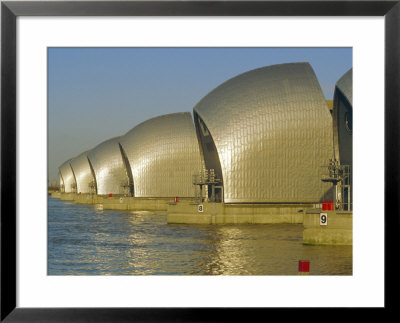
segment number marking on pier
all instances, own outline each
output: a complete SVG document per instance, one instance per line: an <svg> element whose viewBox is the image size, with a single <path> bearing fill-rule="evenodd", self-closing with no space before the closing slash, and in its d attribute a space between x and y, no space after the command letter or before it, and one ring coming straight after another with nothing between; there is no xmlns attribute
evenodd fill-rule
<svg viewBox="0 0 400 323"><path fill-rule="evenodd" d="M320 213L320 223L321 227L322 225L326 225L328 224L327 217L328 219L328 214L326 213Z"/></svg>

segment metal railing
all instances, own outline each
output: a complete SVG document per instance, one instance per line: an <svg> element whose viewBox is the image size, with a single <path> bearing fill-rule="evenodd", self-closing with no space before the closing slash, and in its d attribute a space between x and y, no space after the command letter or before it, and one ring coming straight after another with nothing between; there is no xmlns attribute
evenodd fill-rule
<svg viewBox="0 0 400 323"><path fill-rule="evenodd" d="M217 177L214 169L202 169L200 173L192 175L192 182L194 186L194 191L195 199L194 203L202 203L204 198L204 194L209 197L211 191L211 195L208 200L211 202L222 202L222 190L223 192L222 184L222 180ZM196 188L199 187L199 189Z"/></svg>
<svg viewBox="0 0 400 323"><path fill-rule="evenodd" d="M335 190L335 207L337 210L350 211L352 210L352 169L351 165L342 165L335 159L331 159L329 166L323 166L324 171L322 172L322 176L321 180L324 182L330 182L334 184Z"/></svg>

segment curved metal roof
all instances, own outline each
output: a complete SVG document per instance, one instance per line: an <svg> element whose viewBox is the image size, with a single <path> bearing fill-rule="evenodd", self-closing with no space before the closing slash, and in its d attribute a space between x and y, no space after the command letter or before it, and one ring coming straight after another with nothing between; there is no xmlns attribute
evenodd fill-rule
<svg viewBox="0 0 400 323"><path fill-rule="evenodd" d="M129 183L125 165L123 161L119 145L119 141L120 137L116 137L111 139L110 139L103 142L88 152L88 158L94 172L98 195L115 194L124 194L128 193L126 188Z"/></svg>
<svg viewBox="0 0 400 323"><path fill-rule="evenodd" d="M64 192L64 184L61 173L59 170L59 183L60 191L63 192Z"/></svg>
<svg viewBox="0 0 400 323"><path fill-rule="evenodd" d="M320 201L330 185L321 181L323 166L329 164L329 160L332 156L332 119L316 76L308 63L292 63L265 67L250 71L235 77L219 86L203 98L194 108L196 127L203 122L214 142L218 155L222 172L225 202L262 202L299 203ZM202 147L207 168L207 154Z"/></svg>
<svg viewBox="0 0 400 323"><path fill-rule="evenodd" d="M335 158L343 165L352 165L352 113L353 108L352 105L352 69L351 69L341 77L336 84L334 95L333 108L333 122L334 144Z"/></svg>
<svg viewBox="0 0 400 323"><path fill-rule="evenodd" d="M87 155L88 151L87 151L72 159L71 159L70 163L72 168L75 175L76 182L77 186L77 193L89 193L90 189L89 185L94 182L94 178L90 167Z"/></svg>
<svg viewBox="0 0 400 323"><path fill-rule="evenodd" d="M340 90L342 93L346 98L352 107L353 104L352 102L353 94L352 96L353 91L352 82L352 69L351 69L343 75L337 82L336 85L336 89Z"/></svg>
<svg viewBox="0 0 400 323"><path fill-rule="evenodd" d="M61 174L64 186L64 192L67 193L75 192L76 186L76 182L74 174L71 166L70 163L71 160L68 160L59 167L60 174Z"/></svg>
<svg viewBox="0 0 400 323"><path fill-rule="evenodd" d="M191 115L189 112L164 115L153 118L138 125L132 129L120 138L120 142L127 156L132 172L134 187L134 197L171 197L175 196L186 197L194 195L194 187L192 183L192 175L199 172L201 168L201 158L197 139Z"/></svg>

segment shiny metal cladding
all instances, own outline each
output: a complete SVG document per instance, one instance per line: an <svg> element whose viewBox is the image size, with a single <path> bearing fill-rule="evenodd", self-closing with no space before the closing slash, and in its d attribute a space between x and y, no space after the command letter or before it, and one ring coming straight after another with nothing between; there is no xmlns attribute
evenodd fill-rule
<svg viewBox="0 0 400 323"><path fill-rule="evenodd" d="M352 106L353 91L352 80L352 69L351 69L345 73L338 81L336 84L336 89L340 91L345 97L351 106Z"/></svg>
<svg viewBox="0 0 400 323"><path fill-rule="evenodd" d="M89 163L87 155L88 151L87 151L72 159L71 159L70 163L72 168L75 176L77 187L76 193L91 193L90 186L94 184L94 179Z"/></svg>
<svg viewBox="0 0 400 323"><path fill-rule="evenodd" d="M64 186L64 192L67 193L76 192L76 182L74 174L70 164L71 159L62 164L59 168L60 174L61 174Z"/></svg>
<svg viewBox="0 0 400 323"><path fill-rule="evenodd" d="M64 192L64 182L60 171L59 170L59 175L60 191L63 192Z"/></svg>
<svg viewBox="0 0 400 323"><path fill-rule="evenodd" d="M207 168L214 168L217 176L222 176L224 191L224 202L231 203L313 203L321 201L325 192L330 188L331 184L322 182L321 178L323 170L322 166L329 164L329 159L333 157L332 143L333 139L332 128L332 118L314 72L308 63L293 63L265 67L247 72L231 79L216 88L203 98L194 108L194 116L197 132L200 138L202 151Z"/></svg>
<svg viewBox="0 0 400 323"><path fill-rule="evenodd" d="M335 89L333 107L333 116L334 140L335 158L343 165L352 165L352 91L352 69L351 69L341 77L336 84Z"/></svg>
<svg viewBox="0 0 400 323"><path fill-rule="evenodd" d="M88 156L89 164L93 169L95 175L96 191L98 195L117 194L115 195L129 194L129 190L127 189L129 182L126 167L123 160L119 146L119 136L105 141L88 152Z"/></svg>
<svg viewBox="0 0 400 323"><path fill-rule="evenodd" d="M171 197L175 196L184 197L189 197L194 196L194 187L192 181L192 176L201 170L201 160L198 142L192 118L190 113L186 112L165 115L153 118L138 125L120 138L121 147L126 155L131 169L133 181L135 197Z"/></svg>

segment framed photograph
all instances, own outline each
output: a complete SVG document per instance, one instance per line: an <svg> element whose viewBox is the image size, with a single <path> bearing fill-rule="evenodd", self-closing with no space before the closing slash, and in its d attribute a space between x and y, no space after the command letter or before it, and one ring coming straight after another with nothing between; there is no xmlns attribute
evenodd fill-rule
<svg viewBox="0 0 400 323"><path fill-rule="evenodd" d="M1 294L1 320L6 322L33 321L72 322L97 321L236 321L238 311L250 315L273 308L368 308L395 309L393 286L397 286L395 237L399 234L398 201L398 144L400 4L396 1L101 1L2 1L1 6ZM312 247L289 251L295 274L275 257L276 269L265 270L272 262L265 261L259 271L248 254L257 249L268 248L257 243L255 226L244 235L252 235L253 244L246 246L236 243L235 225L224 231L224 243L217 245L219 260L218 265L198 242L212 233L200 229L182 246L180 262L167 256L178 240L167 229L168 241L145 239L140 225L148 220L142 214L109 224L117 231L126 228L139 249L123 251L118 237L96 224L105 220L103 208L108 202L115 209L129 208L133 197L160 196L160 192L149 193L129 171L138 172L132 165L139 148L124 138L133 132L145 138L151 128L160 132L149 139L162 142L163 128L168 122L178 125L180 134L185 134L184 112L194 112L194 126L207 165L212 171L206 181L193 178L193 183L201 184L197 203L188 203L197 219L217 225L215 203L218 199L249 208L248 192L230 191L228 184L221 185L207 136L210 132L214 135L230 117L223 110L214 126L205 104L234 104L242 99L234 94L267 75L288 88L306 87L310 78L309 65L300 63L302 58L315 65L316 84L324 105L331 105L332 115L340 102L351 103L351 115L343 113L347 133L354 135L351 157L354 164L352 191L343 189L343 201L354 206L350 257L336 258L334 245L313 254ZM95 217L80 212L81 222L67 214L62 220L52 211L60 206L51 202L48 192L52 179L65 198L101 206ZM114 145L127 180L118 178L117 189L100 185L102 165L96 164L104 150L110 155L110 142ZM327 230L338 221L332 208L340 209L337 194L333 203L327 197L313 218L319 230ZM185 204L186 193L181 191L164 199L170 209ZM142 251L153 254L143 263L125 264L124 254L134 258ZM325 264L334 263L329 269L321 265L313 275L303 275L317 268L303 257L322 258ZM196 245L204 261L210 260L206 266L183 251ZM83 164L94 177L81 186L78 171ZM247 101L269 100L256 94L251 90L241 92ZM352 74L352 99L346 97L345 81ZM65 160L75 182L71 185L62 169ZM232 157L219 153L220 166L229 165ZM115 242L116 250L101 244L102 237ZM345 99L333 97L334 86L345 88L340 93ZM146 97L155 98L153 110L144 104ZM259 208L261 191L250 201ZM177 229L179 221L170 216L169 221ZM227 84L225 92L218 92L219 84ZM62 244L64 235L75 243ZM92 101L85 100L86 92L92 92ZM96 195L109 201L97 204ZM66 137L55 142L55 132ZM276 206L284 202L271 195ZM78 242L90 238L90 247ZM181 169L185 167L178 159L173 162ZM207 193L202 192L203 183L209 184ZM295 209L294 218L306 210ZM108 257L95 258L107 250ZM165 181L167 175L153 172ZM334 74L334 80L328 80L327 74ZM162 146L172 145L169 138ZM250 135L242 129L241 137ZM150 163L141 158L142 166ZM144 138L137 146L146 145ZM181 83L174 83L179 74ZM316 127L323 128L321 120Z"/></svg>

